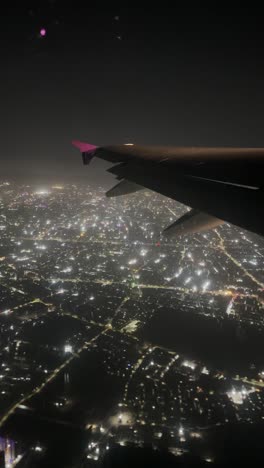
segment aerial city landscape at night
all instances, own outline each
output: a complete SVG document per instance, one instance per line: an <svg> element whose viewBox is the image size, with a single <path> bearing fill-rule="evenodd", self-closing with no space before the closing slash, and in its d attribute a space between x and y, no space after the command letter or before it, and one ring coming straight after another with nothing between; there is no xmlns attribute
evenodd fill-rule
<svg viewBox="0 0 264 468"><path fill-rule="evenodd" d="M185 3L126 6L83 1L22 0L4 3L0 17L1 88L0 193L0 468L152 468L264 466L264 177L264 86L264 44L263 11L249 5L224 8L218 3L207 5Z"/></svg>
<svg viewBox="0 0 264 468"><path fill-rule="evenodd" d="M263 287L264 242L261 237L227 224L211 231L167 240L160 235L161 230L186 211L187 207L153 192L145 191L130 196L106 199L103 188L95 189L86 184L37 186L4 181L0 185L0 260L1 314L0 425L0 449L5 452L6 466L15 466L27 460L33 464L54 456L54 450L67 457L74 455L77 466L98 466L111 450L148 446L153 449L164 450L176 460L196 454L202 465L219 461L219 448L215 442L233 427L253 427L264 420L264 348ZM69 454L65 447L71 439Z"/></svg>

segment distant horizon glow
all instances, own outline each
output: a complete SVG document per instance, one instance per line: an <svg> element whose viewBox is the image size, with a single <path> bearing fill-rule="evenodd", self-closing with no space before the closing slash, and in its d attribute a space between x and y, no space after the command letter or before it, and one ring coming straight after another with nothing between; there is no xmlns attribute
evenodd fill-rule
<svg viewBox="0 0 264 468"><path fill-rule="evenodd" d="M38 195L48 195L50 193L49 190L45 189L42 189L35 191L35 194Z"/></svg>

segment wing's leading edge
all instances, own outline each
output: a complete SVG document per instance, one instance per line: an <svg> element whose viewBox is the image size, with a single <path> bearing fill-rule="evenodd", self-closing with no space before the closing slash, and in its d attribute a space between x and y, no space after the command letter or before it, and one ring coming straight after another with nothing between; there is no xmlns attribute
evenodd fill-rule
<svg viewBox="0 0 264 468"><path fill-rule="evenodd" d="M115 196L134 192L143 187L150 189L176 200L193 208L193 211L174 223L164 231L166 235L196 232L215 227L223 220L264 236L264 223L262 219L264 196L263 186L264 154L264 148L258 148L162 147L140 146L131 144L100 147L77 141L72 143L82 152L83 162L87 164L94 156L116 164L108 170L122 182L108 192L108 196Z"/></svg>

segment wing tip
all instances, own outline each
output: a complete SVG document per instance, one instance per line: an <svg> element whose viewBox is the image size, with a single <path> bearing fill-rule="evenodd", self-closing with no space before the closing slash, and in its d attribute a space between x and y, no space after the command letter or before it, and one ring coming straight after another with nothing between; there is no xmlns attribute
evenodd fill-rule
<svg viewBox="0 0 264 468"><path fill-rule="evenodd" d="M79 149L82 153L87 153L95 151L98 147L94 145L84 142L82 142L78 140L72 140L72 145Z"/></svg>

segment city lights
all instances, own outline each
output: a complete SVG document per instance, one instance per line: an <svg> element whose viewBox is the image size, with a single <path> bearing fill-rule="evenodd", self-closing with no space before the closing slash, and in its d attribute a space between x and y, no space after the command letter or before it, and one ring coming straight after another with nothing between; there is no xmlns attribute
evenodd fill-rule
<svg viewBox="0 0 264 468"><path fill-rule="evenodd" d="M42 450L42 447L38 446L35 446L34 450L37 452L42 452L43 448Z"/></svg>
<svg viewBox="0 0 264 468"><path fill-rule="evenodd" d="M72 345L68 344L67 343L64 347L64 352L67 353L72 353L73 351Z"/></svg>
<svg viewBox="0 0 264 468"><path fill-rule="evenodd" d="M147 435L154 446L167 436L171 453L177 456L188 453L190 438L207 440L208 428L257 421L264 410L264 373L261 359L253 359L253 349L248 350L252 367L245 365L239 375L229 369L238 364L233 348L242 346L241 335L249 330L261 332L264 328L261 286L262 247L248 235L236 233L239 243L232 242L232 226L225 226L219 231L223 248L218 248L220 239L213 231L208 233L206 243L201 236L178 239L175 245L165 240L156 248L156 226L166 225L174 202L166 199L162 203L157 195L134 194L133 206L128 196L119 201L104 198L102 189L93 191L87 186L65 186L61 189L47 189L43 195L29 189L22 199L19 188L5 202L5 229L2 238L0 275L2 284L1 333L3 340L1 348L0 425L20 411L26 419L31 414L38 415L39 408L44 408L48 417L64 421L70 413L73 422L92 429L93 440L88 443L86 456L91 460L100 462L113 444L142 446ZM104 406L103 395L117 403L94 421L89 409ZM39 458L46 454L45 443L41 439L33 450ZM218 336L222 337L223 354L214 349L213 343L219 343ZM224 332L235 325L237 332L230 340ZM185 207L175 209L180 216ZM18 203L13 216L14 200ZM81 407L76 416L74 407ZM211 334L207 341L207 328ZM226 354L229 362L226 370Z"/></svg>
<svg viewBox="0 0 264 468"><path fill-rule="evenodd" d="M193 370L195 370L196 366L196 364L195 363L191 361L185 360L182 364L183 366L188 367Z"/></svg>

